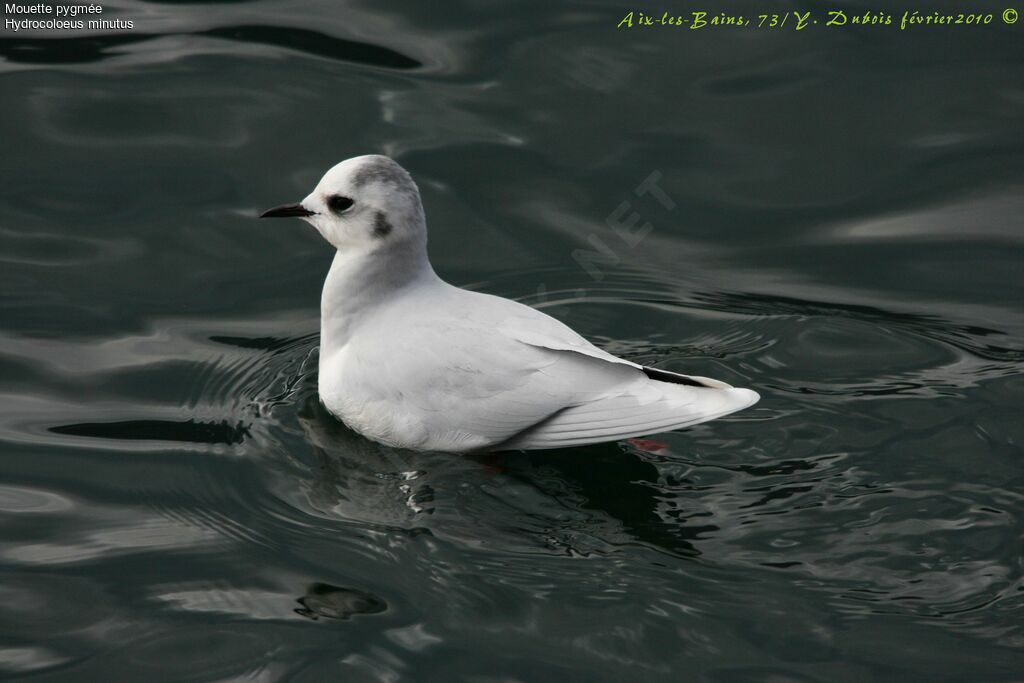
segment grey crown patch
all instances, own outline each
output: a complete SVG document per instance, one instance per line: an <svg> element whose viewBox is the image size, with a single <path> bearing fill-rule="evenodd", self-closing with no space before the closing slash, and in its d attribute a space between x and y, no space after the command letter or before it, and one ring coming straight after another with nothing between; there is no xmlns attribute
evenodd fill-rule
<svg viewBox="0 0 1024 683"><path fill-rule="evenodd" d="M352 183L354 187L359 188L375 181L382 182L389 182L400 188L407 188L411 183L411 179L407 172L396 163L385 157L381 157L366 163L353 174Z"/></svg>

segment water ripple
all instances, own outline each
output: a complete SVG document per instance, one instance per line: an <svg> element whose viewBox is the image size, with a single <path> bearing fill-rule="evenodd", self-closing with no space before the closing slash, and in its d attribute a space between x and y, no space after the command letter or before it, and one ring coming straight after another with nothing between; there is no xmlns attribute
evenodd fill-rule
<svg viewBox="0 0 1024 683"><path fill-rule="evenodd" d="M149 34L136 31L130 34L50 38L6 37L0 40L0 56L13 63L32 64L79 64L99 61L117 54L116 48L124 46L176 35L207 37L282 48L314 56L384 68L405 70L422 67L420 62L393 49L370 43L333 37L321 32L303 28L266 25L225 26L191 33Z"/></svg>

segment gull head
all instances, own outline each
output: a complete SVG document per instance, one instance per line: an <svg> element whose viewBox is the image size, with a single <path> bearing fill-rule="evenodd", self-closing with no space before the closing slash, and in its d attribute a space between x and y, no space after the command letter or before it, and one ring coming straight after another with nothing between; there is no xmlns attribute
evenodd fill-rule
<svg viewBox="0 0 1024 683"><path fill-rule="evenodd" d="M372 251L389 246L410 243L426 243L425 220L418 189L408 172L392 159L381 155L366 155L348 159L336 165L326 173L311 193L299 203L282 205L263 212L261 218L298 217L313 225L328 242L340 250L363 250Z"/></svg>

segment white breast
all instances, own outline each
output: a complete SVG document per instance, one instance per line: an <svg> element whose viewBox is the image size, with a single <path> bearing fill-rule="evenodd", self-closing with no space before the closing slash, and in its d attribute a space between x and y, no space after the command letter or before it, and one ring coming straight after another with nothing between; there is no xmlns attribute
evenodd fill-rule
<svg viewBox="0 0 1024 683"><path fill-rule="evenodd" d="M429 449L430 429L420 417L405 406L398 388L380 382L374 377L373 368L359 361L354 345L347 345L320 358L318 387L320 398L328 411L344 421L348 426L370 438L392 446L416 449Z"/></svg>

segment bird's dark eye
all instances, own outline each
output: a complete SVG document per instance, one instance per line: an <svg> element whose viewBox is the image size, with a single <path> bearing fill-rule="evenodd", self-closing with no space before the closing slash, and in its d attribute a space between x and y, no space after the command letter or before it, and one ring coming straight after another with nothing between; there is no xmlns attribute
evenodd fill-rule
<svg viewBox="0 0 1024 683"><path fill-rule="evenodd" d="M354 203L352 199L341 195L332 195L327 200L328 206L333 213L342 213L351 207Z"/></svg>

